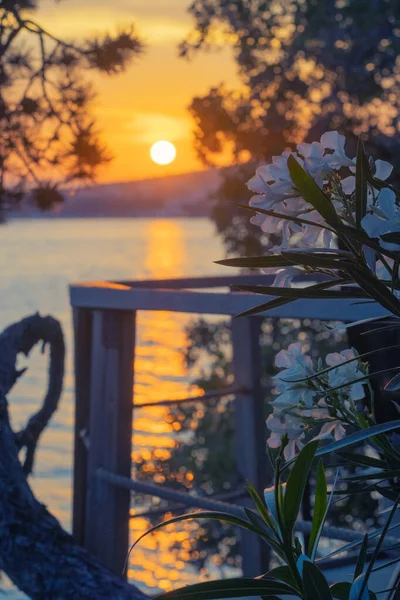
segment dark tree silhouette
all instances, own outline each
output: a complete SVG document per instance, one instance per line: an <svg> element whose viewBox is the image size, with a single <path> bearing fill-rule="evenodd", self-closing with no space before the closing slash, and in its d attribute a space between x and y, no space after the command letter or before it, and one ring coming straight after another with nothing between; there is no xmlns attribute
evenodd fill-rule
<svg viewBox="0 0 400 600"><path fill-rule="evenodd" d="M400 67L398 58L400 49L399 0L252 0L194 0L188 11L194 18L194 29L180 48L182 55L189 57L199 50L212 48L220 38L231 44L242 84L241 90L229 90L224 85L211 89L205 96L194 98L190 109L196 122L195 143L200 157L205 163L214 164L222 153L231 152L233 161L264 160L281 153L284 148L305 139L316 140L324 130L337 129L348 135L364 134L379 151L380 157L400 165L400 158L394 154L398 144L400 88ZM220 230L226 233L228 251L241 252L249 215L232 210L224 218L220 208L215 216ZM244 182L254 170L254 163L233 176L237 179L236 199L245 200ZM224 223L232 222L232 216L240 223L237 249L233 242L230 229ZM232 169L226 176L231 179Z"/></svg>
<svg viewBox="0 0 400 600"><path fill-rule="evenodd" d="M37 0L0 0L0 218L4 219L6 210L26 197L42 210L49 210L56 204L63 201L63 195L58 189L61 182L67 185L73 182L92 180L98 167L109 161L111 156L99 138L94 121L90 113L90 104L94 93L84 76L87 70L96 70L111 76L124 70L131 60L142 52L143 46L132 25L112 36L108 33L101 38L77 41L61 40L44 29L33 18L39 6Z"/></svg>

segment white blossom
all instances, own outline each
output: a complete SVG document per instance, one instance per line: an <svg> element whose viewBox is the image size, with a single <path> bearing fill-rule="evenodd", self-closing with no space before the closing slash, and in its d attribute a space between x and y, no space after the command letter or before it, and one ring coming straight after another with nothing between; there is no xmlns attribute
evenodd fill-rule
<svg viewBox="0 0 400 600"><path fill-rule="evenodd" d="M321 137L321 144L325 150L333 150L333 154L326 154L325 159L326 163L333 169L337 170L343 167L354 167L355 163L355 159L350 159L345 153L344 147L345 145L345 136L339 134L335 130L330 132L325 132Z"/></svg>
<svg viewBox="0 0 400 600"><path fill-rule="evenodd" d="M286 407L300 403L308 407L312 406L316 390L306 381L298 382L297 380L307 377L313 373L313 366L311 358L304 353L304 346L300 343L294 343L288 346L288 350L281 350L277 355L275 359L275 365L279 368L284 369L273 378L280 396L272 404L277 407Z"/></svg>
<svg viewBox="0 0 400 600"><path fill-rule="evenodd" d="M305 426L301 419L287 414L278 416L274 413L267 418L266 424L271 433L267 441L268 446L271 448L279 448L281 444L281 438L285 433L289 437L289 442L284 451L284 456L287 461L296 456L297 450L301 450L303 446L303 442Z"/></svg>
<svg viewBox="0 0 400 600"><path fill-rule="evenodd" d="M345 385L354 380L362 378L365 374L360 370L358 361L354 359L351 363L343 364L343 363L356 357L357 355L353 349L347 349L340 352L331 353L327 355L325 360L327 365L331 367L337 366L337 368L328 372L328 383L331 389L340 386L346 386L345 391L353 401L361 400L365 395L363 384L362 382L354 383L348 386Z"/></svg>
<svg viewBox="0 0 400 600"><path fill-rule="evenodd" d="M329 247L333 237L332 233L318 226L326 224L320 214L311 207L301 196L292 181L288 167L288 159L291 154L299 163L313 178L321 188L335 169L339 169L343 166L354 166L355 162L344 154L345 138L336 132L327 132L321 138L321 142L302 143L297 146L297 153L284 152L279 156L274 156L271 163L258 167L255 176L248 181L247 185L250 190L256 193L250 201L250 206L279 213L292 217L298 217L310 221L310 225L296 223L292 221L263 214L258 214L251 219L252 223L259 226L266 233L280 233L282 237L280 248L287 248L294 234L299 234L299 240L301 246L314 246Z"/></svg>
<svg viewBox="0 0 400 600"><path fill-rule="evenodd" d="M399 208L396 204L396 196L394 192L388 188L384 188L379 194L376 204L370 208L370 212L362 219L361 224L366 233L372 238L379 238L386 233L400 232L400 212ZM400 244L386 242L380 239L380 244L384 249L394 251L400 251Z"/></svg>

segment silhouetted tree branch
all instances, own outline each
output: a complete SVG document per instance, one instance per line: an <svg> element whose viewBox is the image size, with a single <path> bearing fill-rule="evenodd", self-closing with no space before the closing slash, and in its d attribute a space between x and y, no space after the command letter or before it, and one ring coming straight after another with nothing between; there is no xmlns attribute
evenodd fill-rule
<svg viewBox="0 0 400 600"><path fill-rule="evenodd" d="M91 85L85 82L84 74L88 70L96 70L109 75L117 74L124 70L134 57L141 54L143 46L132 24L112 37L109 33L103 37L79 42L62 40L46 30L32 18L39 3L33 0L15 2L11 0L0 0L0 217L8 206L20 201L28 194L32 202L42 210L47 210L64 199L58 188L61 182L68 184L93 179L98 167L108 162L112 157L100 140L94 121L90 113L90 103L94 95Z"/></svg>

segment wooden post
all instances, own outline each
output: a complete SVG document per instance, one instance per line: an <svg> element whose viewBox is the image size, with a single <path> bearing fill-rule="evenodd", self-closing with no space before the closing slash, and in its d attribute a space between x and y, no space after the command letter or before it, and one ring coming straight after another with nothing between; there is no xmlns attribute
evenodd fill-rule
<svg viewBox="0 0 400 600"><path fill-rule="evenodd" d="M74 455L73 488L73 509L72 522L73 534L80 544L84 545L86 504L87 472L87 449L85 445L89 426L90 388L91 354L92 320L92 314L89 309L73 308L74 339L75 398Z"/></svg>
<svg viewBox="0 0 400 600"><path fill-rule="evenodd" d="M232 319L231 326L233 349L233 368L235 385L250 391L236 396L235 406L236 418L236 444L238 469L244 479L250 482L257 490L261 494L271 478L272 472L266 452L266 429L264 411L264 397L261 384L261 366L260 337L262 318L258 317ZM269 548L252 533L241 532L241 547L243 572L246 577L258 576L267 570L269 561Z"/></svg>
<svg viewBox="0 0 400 600"><path fill-rule="evenodd" d="M129 537L130 490L101 481L96 475L99 467L126 477L131 477L131 454L133 391L133 368L135 337L135 313L130 311L95 310L93 316L90 411L88 474L88 486L86 508L85 547L92 553L106 566L117 573L122 574L127 554Z"/></svg>

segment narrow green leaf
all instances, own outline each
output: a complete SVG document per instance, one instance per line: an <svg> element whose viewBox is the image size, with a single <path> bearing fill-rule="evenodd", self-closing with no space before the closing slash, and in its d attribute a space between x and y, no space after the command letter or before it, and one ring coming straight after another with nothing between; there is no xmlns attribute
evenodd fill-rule
<svg viewBox="0 0 400 600"><path fill-rule="evenodd" d="M318 447L318 441L311 441L301 450L294 463L288 478L283 506L284 506L283 514L286 532L292 532L296 523L309 473L316 452Z"/></svg>
<svg viewBox="0 0 400 600"><path fill-rule="evenodd" d="M319 223L313 222L313 221L274 211L263 209L259 207L254 207L249 205L245 205L232 201L226 200L222 201L235 206L249 211L258 213L284 220L290 221L299 224L311 225L334 232L332 228L326 225Z"/></svg>
<svg viewBox="0 0 400 600"><path fill-rule="evenodd" d="M232 258L216 261L215 260L215 264L219 264L225 266L245 268L258 268L281 267L285 267L294 263L289 261L285 258L280 255L266 255L264 256L252 256L248 257Z"/></svg>
<svg viewBox="0 0 400 600"><path fill-rule="evenodd" d="M333 254L320 252L321 253L311 252L287 252L283 250L281 255L297 265L298 265L316 268L339 269L346 269L348 264L356 264L353 258L341 256L337 256Z"/></svg>
<svg viewBox="0 0 400 600"><path fill-rule="evenodd" d="M368 160L365 154L363 143L359 137L357 148L356 169L356 186L355 190L356 212L356 223L357 227L360 227L362 218L366 215L367 199L368 188L366 175L365 174L365 166L368 165Z"/></svg>
<svg viewBox="0 0 400 600"><path fill-rule="evenodd" d="M357 432L349 435L342 439L327 445L317 451L315 456L321 456L341 449L374 437L381 434L400 428L400 420L396 420L391 422L380 424Z"/></svg>
<svg viewBox="0 0 400 600"><path fill-rule="evenodd" d="M330 589L325 577L321 571L314 563L306 561L303 565L303 571L302 580L303 586L307 600L331 600L332 597Z"/></svg>
<svg viewBox="0 0 400 600"><path fill-rule="evenodd" d="M368 539L368 534L365 534L360 550L355 569L353 580L357 579L363 572L366 559L367 555L369 538Z"/></svg>
<svg viewBox="0 0 400 600"><path fill-rule="evenodd" d="M238 318L258 314L265 311L293 302L295 298L291 299L281 298L277 298L275 299L248 310L238 314L233 318ZM309 287L309 291L312 288L317 290L320 289L325 289L348 282L348 280L343 278L339 278L331 281L323 282L319 283Z"/></svg>
<svg viewBox="0 0 400 600"><path fill-rule="evenodd" d="M392 392L397 391L400 387L400 373L398 374L397 374L392 378L390 380L384 387L385 391Z"/></svg>
<svg viewBox="0 0 400 600"><path fill-rule="evenodd" d="M399 468L395 470L386 470L377 472L369 473L357 474L353 474L343 478L344 481L358 481L371 480L382 481L392 479L400 476Z"/></svg>
<svg viewBox="0 0 400 600"><path fill-rule="evenodd" d="M129 557L132 551L141 540L150 534L168 525L177 523L188 520L201 519L211 519L220 521L224 521L248 530L259 535L260 534L259 529L248 522L246 520L227 513L215 511L201 511L194 513L189 513L166 520L152 527L139 536L135 542L130 547L125 565L126 568Z"/></svg>
<svg viewBox="0 0 400 600"><path fill-rule="evenodd" d="M380 236L380 237L383 241L396 244L400 244L400 232L389 232L391 233L386 233Z"/></svg>
<svg viewBox="0 0 400 600"><path fill-rule="evenodd" d="M319 562L319 560L326 560L332 557L343 553L353 549L362 544L364 538L359 538L361 539L356 540L345 545L329 553L322 558L317 560L316 562ZM369 541L381 535L384 530L384 526L374 531L369 534ZM388 528L391 530L398 528L400 524L396 524Z"/></svg>
<svg viewBox="0 0 400 600"><path fill-rule="evenodd" d="M281 594L282 595L293 595L300 598L298 591L283 582L279 582L273 579L247 579L236 578L231 579L200 583L192 585L164 594L157 596L157 600L212 600L232 598L256 597L262 595L268 596Z"/></svg>
<svg viewBox="0 0 400 600"><path fill-rule="evenodd" d="M314 550L318 537L318 534L325 517L327 505L327 485L324 467L322 460L320 460L318 465L315 498L311 532L309 542L308 554L313 561L315 555Z"/></svg>
<svg viewBox="0 0 400 600"><path fill-rule="evenodd" d="M295 589L297 585L290 568L286 565L285 565L274 568L267 573L267 577L277 579L286 583Z"/></svg>
<svg viewBox="0 0 400 600"><path fill-rule="evenodd" d="M351 582L339 582L330 586L330 590L333 598L339 600L348 600L351 586Z"/></svg>
<svg viewBox="0 0 400 600"><path fill-rule="evenodd" d="M351 266L347 266L347 271L366 293L369 296L377 301L383 307L390 311L397 316L400 316L400 302L391 292L386 285L381 282L366 269L360 268L354 268Z"/></svg>
<svg viewBox="0 0 400 600"><path fill-rule="evenodd" d="M382 248L377 240L371 238L361 229L357 229L341 222L339 223L335 223L335 228L338 234L345 237L356 241L367 247L372 249L379 253L394 259L396 258L396 253Z"/></svg>
<svg viewBox="0 0 400 600"><path fill-rule="evenodd" d="M295 300L301 298L339 299L348 298L364 298L368 296L363 290L355 287L348 291L344 290L332 291L334 290L319 290L311 289L315 286L310 286L299 288L288 288L259 285L241 285L235 287L240 290L264 295L277 296L287 298L292 298ZM332 286L335 284L332 281Z"/></svg>
<svg viewBox="0 0 400 600"><path fill-rule="evenodd" d="M274 521L262 499L255 488L253 487L251 483L247 482L247 487L250 494L255 504L260 515L266 524L272 531L272 532L276 533Z"/></svg>
<svg viewBox="0 0 400 600"><path fill-rule="evenodd" d="M340 600L349 600L349 596L351 587L351 583L347 582L334 583L330 588L333 598ZM369 591L369 596L370 600L377 600L377 596L373 592Z"/></svg>
<svg viewBox="0 0 400 600"><path fill-rule="evenodd" d="M400 563L400 557L397 558L386 562L372 569L372 572L375 572L388 568L388 567L398 563L399 561Z"/></svg>
<svg viewBox="0 0 400 600"><path fill-rule="evenodd" d="M252 316L271 309L293 302L296 299L279 298L270 301L259 305L251 309L246 310L234 316L234 318L238 318Z"/></svg>
<svg viewBox="0 0 400 600"><path fill-rule="evenodd" d="M317 184L296 160L291 154L288 159L288 167L292 181L305 200L310 203L325 220L329 225L338 221L338 217L331 201L327 195L321 190Z"/></svg>
<svg viewBox="0 0 400 600"><path fill-rule="evenodd" d="M369 456L356 453L336 452L340 457L349 462L362 466L373 467L378 468L385 469L387 466L386 462Z"/></svg>
<svg viewBox="0 0 400 600"><path fill-rule="evenodd" d="M362 598L362 592L367 588L368 582L370 576L375 563L377 559L383 543L387 533L388 533L391 523L396 513L400 500L400 495L394 504L383 529L382 533L376 546L372 557L369 563L365 574L365 578L361 589L360 598Z"/></svg>

